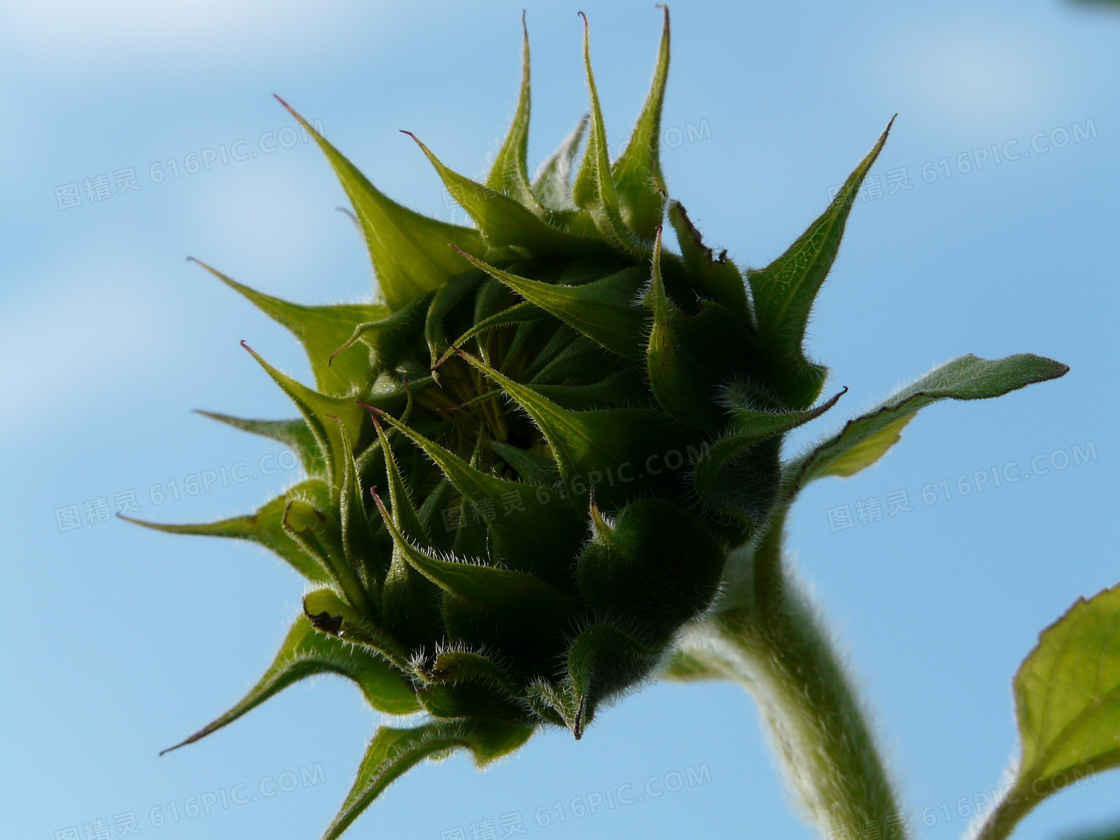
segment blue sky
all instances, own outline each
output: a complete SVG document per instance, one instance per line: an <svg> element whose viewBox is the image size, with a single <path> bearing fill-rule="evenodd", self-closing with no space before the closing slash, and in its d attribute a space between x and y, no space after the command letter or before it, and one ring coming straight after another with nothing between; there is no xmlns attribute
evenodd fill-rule
<svg viewBox="0 0 1120 840"><path fill-rule="evenodd" d="M0 424L5 588L0 799L5 837L46 840L133 815L142 838L316 838L343 798L377 717L341 679L299 684L213 738L159 759L156 754L233 704L267 665L298 607L303 585L279 562L250 545L162 535L84 514L85 502L136 503L143 518L197 522L249 511L297 479L278 448L191 414L196 407L258 417L291 415L285 400L238 345L243 338L280 368L307 377L308 365L290 336L184 258L192 255L265 292L307 303L368 299L373 284L364 247L338 206L345 201L325 162L270 94L281 93L390 195L421 212L461 220L421 153L397 129L411 129L453 168L480 175L504 132L517 95L521 4L0 3L0 109L6 116L0 220ZM1120 14L1055 1L989 4L675 3L663 162L670 188L711 240L747 266L764 266L801 233L896 112L898 119L813 315L809 349L850 392L835 410L789 442L790 453L934 365L969 351L989 358L1027 350L1068 362L1069 376L990 402L928 408L882 464L852 479L817 483L800 499L788 540L865 688L906 801L923 838L959 837L966 823L959 800L983 801L1015 749L1010 677L1038 634L1074 601L1120 580L1113 530L1120 446L1116 419L1120 149ZM529 838L808 838L776 781L751 700L735 685L654 685L602 714L582 742L543 732L515 757L480 775L462 755L409 773L354 825L351 837L440 839L444 832L519 813ZM625 139L649 84L661 19L652 3L588 3L598 83L612 145ZM527 4L535 71L531 159L546 157L586 109L576 4ZM1037 840L1120 819L1120 773L1047 801L1015 836ZM571 800L625 788L636 801L575 818ZM72 505L84 524L61 528ZM911 510L887 509L903 490Z"/></svg>

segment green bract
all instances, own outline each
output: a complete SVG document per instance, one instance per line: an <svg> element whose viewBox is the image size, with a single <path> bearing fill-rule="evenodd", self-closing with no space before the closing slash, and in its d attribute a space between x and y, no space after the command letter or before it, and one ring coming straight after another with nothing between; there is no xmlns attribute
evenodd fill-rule
<svg viewBox="0 0 1120 840"><path fill-rule="evenodd" d="M886 140L886 131L811 229L771 266L744 275L732 261L706 247L680 204L669 198L659 163L660 116L669 60L668 12L651 90L625 153L611 162L584 31L591 113L531 181L526 161L530 101L528 37L520 99L512 127L489 174L479 183L447 169L427 147L416 141L476 227L461 227L422 217L388 199L293 110L292 114L320 145L348 195L370 252L382 301L364 305L307 307L272 299L209 269L295 333L310 354L316 388L298 383L252 354L300 411L298 420L260 421L210 416L283 442L301 455L307 478L254 514L207 525L157 525L164 531L245 538L274 550L312 583L303 608L272 667L242 702L187 741L218 729L298 679L327 671L350 677L376 709L395 714L426 712L430 720L408 729L382 728L372 740L353 789L325 837L335 838L388 783L424 757L465 746L481 764L518 748L539 725L567 727L578 739L603 703L661 672L681 631L713 608L730 551L748 550L803 483L823 474L849 474L882 455L914 411L934 399L987 397L1064 373L1064 366L1038 357L956 361L784 469L779 456L783 434L832 408L840 394L819 403L827 369L804 358L802 341L813 298L828 273L859 186ZM682 252L662 251L662 223L667 215ZM570 176L584 134L587 143L573 181Z"/></svg>

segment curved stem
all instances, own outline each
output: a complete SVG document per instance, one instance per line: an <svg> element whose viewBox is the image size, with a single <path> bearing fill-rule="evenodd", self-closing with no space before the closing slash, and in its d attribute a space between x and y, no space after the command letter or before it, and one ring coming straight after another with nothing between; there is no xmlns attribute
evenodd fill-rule
<svg viewBox="0 0 1120 840"><path fill-rule="evenodd" d="M810 821L830 840L897 840L906 836L905 817L899 809L862 706L821 622L805 595L789 580L780 554L784 515L780 512L751 555L738 558L730 565L727 595L716 614L684 641L686 646L753 693L788 781Z"/></svg>
<svg viewBox="0 0 1120 840"><path fill-rule="evenodd" d="M970 835L971 840L1005 840L1022 819L1041 801L1041 797L1035 795L1024 786L1023 791L1013 786L976 831Z"/></svg>

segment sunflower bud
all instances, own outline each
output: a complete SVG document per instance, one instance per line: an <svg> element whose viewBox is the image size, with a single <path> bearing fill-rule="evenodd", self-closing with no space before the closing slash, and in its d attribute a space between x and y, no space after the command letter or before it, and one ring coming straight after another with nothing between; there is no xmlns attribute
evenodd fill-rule
<svg viewBox="0 0 1120 840"><path fill-rule="evenodd" d="M811 301L830 267L858 187L886 139L885 132L812 229L773 265L746 277L729 258L706 247L680 203L669 199L659 163L660 116L669 58L668 12L652 86L628 147L611 162L585 32L584 51L591 104L589 116L530 181L526 159L530 104L527 36L520 100L510 131L486 180L478 183L447 168L425 144L415 140L475 227L460 227L420 216L387 198L292 109L292 114L321 147L347 194L371 257L381 297L376 303L311 307L279 301L205 267L293 331L308 350L316 387L296 382L253 354L300 413L294 420L262 421L210 416L294 447L307 477L254 514L207 525L154 526L164 530L250 539L273 550L310 581L303 608L273 665L242 702L188 741L218 729L298 679L327 671L354 679L372 706L391 714L428 713L428 721L407 729L382 728L370 744L355 786L325 837L336 838L390 781L423 758L463 746L482 764L519 747L538 726L565 726L578 739L605 702L657 674L681 629L711 608L729 555L763 528L783 486L779 454L782 435L832 407L837 397L817 405L826 369L805 359L801 346ZM661 248L665 218L674 230L680 253ZM587 142L574 179L569 176L584 134Z"/></svg>

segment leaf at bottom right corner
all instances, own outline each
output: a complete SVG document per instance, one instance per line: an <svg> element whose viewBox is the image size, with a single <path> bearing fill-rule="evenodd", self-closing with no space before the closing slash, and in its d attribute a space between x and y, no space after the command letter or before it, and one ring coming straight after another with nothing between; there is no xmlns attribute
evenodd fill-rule
<svg viewBox="0 0 1120 840"><path fill-rule="evenodd" d="M1120 584L1087 599L1079 599L1064 616L1040 634L1039 643L1023 663L1015 677L1014 688L1022 755L1016 785L1022 790L1029 788L1034 799L1041 799L1066 787L1072 779L1120 766Z"/></svg>

